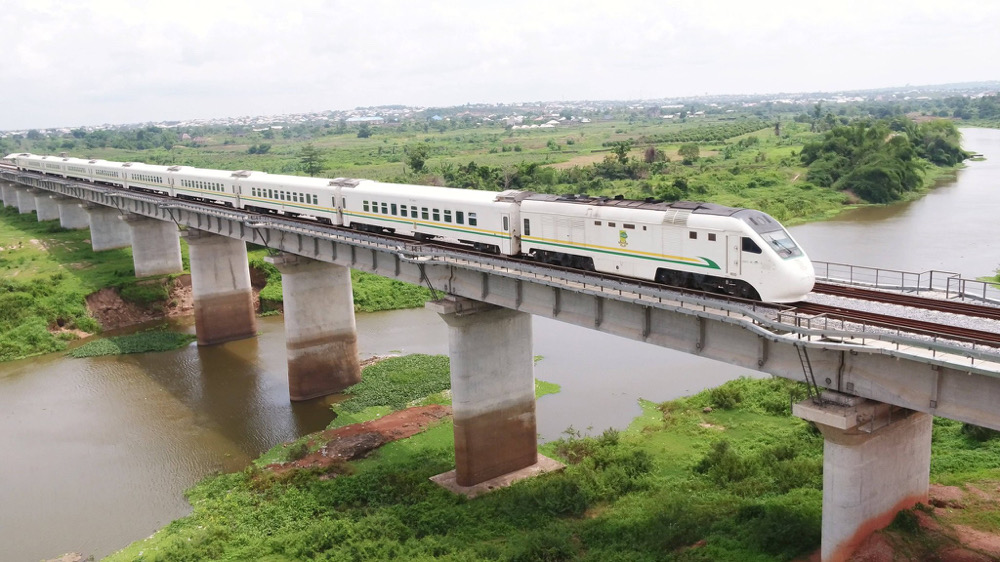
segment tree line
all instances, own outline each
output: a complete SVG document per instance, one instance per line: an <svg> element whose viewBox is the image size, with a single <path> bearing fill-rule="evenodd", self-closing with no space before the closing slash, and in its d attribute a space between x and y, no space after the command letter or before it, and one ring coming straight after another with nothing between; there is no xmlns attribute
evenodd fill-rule
<svg viewBox="0 0 1000 562"><path fill-rule="evenodd" d="M818 186L851 192L864 200L875 203L886 203L897 200L904 194L920 187L923 181L922 171L928 166L953 166L968 158L969 154L961 149L959 133L953 121L937 120L917 124L904 116L891 119L871 120L859 120L848 125L836 126L824 133L822 139L805 144L800 154L801 160L808 168L806 180Z"/></svg>

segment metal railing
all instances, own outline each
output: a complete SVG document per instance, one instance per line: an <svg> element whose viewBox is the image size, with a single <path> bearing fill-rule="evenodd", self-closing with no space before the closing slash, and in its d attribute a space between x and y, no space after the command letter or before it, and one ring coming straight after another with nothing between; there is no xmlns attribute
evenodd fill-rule
<svg viewBox="0 0 1000 562"><path fill-rule="evenodd" d="M832 262L813 261L817 280L880 289L915 293L930 291L943 293L945 298L983 302L1000 305L1000 283L962 278L959 273L937 270L915 272Z"/></svg>

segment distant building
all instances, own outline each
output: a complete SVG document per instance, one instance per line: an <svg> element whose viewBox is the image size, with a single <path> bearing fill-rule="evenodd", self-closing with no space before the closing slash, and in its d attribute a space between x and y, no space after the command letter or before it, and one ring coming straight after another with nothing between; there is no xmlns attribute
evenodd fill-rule
<svg viewBox="0 0 1000 562"><path fill-rule="evenodd" d="M351 124L359 124L364 123L375 124L379 124L384 122L384 118L376 116L359 116L346 119L346 123Z"/></svg>

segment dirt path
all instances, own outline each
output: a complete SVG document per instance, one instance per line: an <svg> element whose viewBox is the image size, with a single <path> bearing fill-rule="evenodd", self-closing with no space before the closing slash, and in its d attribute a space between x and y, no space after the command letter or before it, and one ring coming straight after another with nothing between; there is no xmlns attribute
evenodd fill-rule
<svg viewBox="0 0 1000 562"><path fill-rule="evenodd" d="M370 452L387 443L410 437L422 431L451 413L451 407L439 405L429 405L397 411L375 420L328 430L318 433L308 444L311 449L319 442L326 441L318 450L292 462L270 464L266 468L279 475L297 469L323 469L347 461L367 456Z"/></svg>

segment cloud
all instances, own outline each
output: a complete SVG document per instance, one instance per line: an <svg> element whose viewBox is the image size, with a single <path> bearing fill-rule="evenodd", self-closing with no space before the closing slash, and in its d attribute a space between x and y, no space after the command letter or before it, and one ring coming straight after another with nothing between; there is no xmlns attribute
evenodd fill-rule
<svg viewBox="0 0 1000 562"><path fill-rule="evenodd" d="M463 103L555 99L619 99L700 94L827 90L998 78L988 62L1000 43L991 25L1000 19L1000 4L971 1L947 3L899 0L803 4L797 1L737 2L706 0L698 3L636 0L591 4L565 0L485 2L436 1L420 3L385 0L363 2L302 0L284 5L265 1L191 0L141 2L102 0L74 4L40 0L8 6L0 15L8 49L1 83L9 109L0 115L2 129L319 110L389 103L443 105Z"/></svg>

